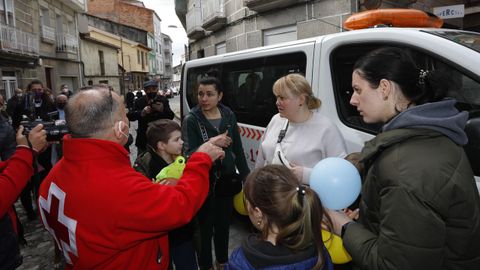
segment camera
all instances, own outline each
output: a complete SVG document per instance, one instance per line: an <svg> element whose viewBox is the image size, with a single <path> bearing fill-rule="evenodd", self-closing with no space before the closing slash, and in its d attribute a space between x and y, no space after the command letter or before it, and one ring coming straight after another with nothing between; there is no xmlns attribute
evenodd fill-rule
<svg viewBox="0 0 480 270"><path fill-rule="evenodd" d="M20 123L24 128L24 135L28 135L28 134L33 128L39 124L42 124L44 129L46 132L47 138L46 136L47 141L60 141L63 137L64 135L69 133L69 131L65 120L48 121L44 121L41 119L35 119L37 120L29 121L23 121Z"/></svg>

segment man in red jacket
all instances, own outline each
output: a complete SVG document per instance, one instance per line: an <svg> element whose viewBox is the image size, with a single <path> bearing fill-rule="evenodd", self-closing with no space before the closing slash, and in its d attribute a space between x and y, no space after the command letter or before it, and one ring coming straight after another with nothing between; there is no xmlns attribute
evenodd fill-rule
<svg viewBox="0 0 480 270"><path fill-rule="evenodd" d="M78 93L70 99L65 109L66 119L71 135L64 136L63 145L63 157L54 167L41 185L39 203L41 218L47 230L51 233L62 251L67 264L65 269L167 269L169 262L168 231L188 223L201 206L208 193L208 175L213 161L223 156L224 152L217 146L210 144L203 144L189 160L182 177L176 186L170 186L154 184L131 167L128 153L123 146L128 140L128 121L124 106L119 96L101 85Z"/></svg>
<svg viewBox="0 0 480 270"><path fill-rule="evenodd" d="M32 175L33 175L33 165L34 155L38 154L46 145L46 132L41 124L39 124L29 132L28 139L23 134L23 127L20 126L16 136L17 148L13 156L4 162L0 162L0 256L0 268L5 269L14 269L22 263L22 259L20 254L17 237L17 222L13 207L14 203Z"/></svg>

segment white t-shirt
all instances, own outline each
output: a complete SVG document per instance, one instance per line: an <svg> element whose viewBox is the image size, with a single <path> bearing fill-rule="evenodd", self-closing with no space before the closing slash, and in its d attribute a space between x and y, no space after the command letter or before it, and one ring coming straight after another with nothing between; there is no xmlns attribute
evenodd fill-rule
<svg viewBox="0 0 480 270"><path fill-rule="evenodd" d="M344 140L339 130L331 120L321 114L316 109L310 119L302 123L294 123L290 122L286 133L281 143L281 147L286 158L291 163L304 167L302 182L308 185L312 168L321 160L328 157L337 157L344 158L346 155L346 149ZM272 163L273 158L279 134L284 127L287 119L283 118L277 113L271 120L262 138L255 167L261 167Z"/></svg>

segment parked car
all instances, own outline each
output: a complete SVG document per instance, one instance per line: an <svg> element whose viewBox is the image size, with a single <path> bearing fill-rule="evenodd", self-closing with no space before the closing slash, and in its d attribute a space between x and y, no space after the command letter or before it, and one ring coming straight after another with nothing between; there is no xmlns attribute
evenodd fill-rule
<svg viewBox="0 0 480 270"><path fill-rule="evenodd" d="M173 95L178 95L179 93L179 88L177 87L171 87L171 88Z"/></svg>
<svg viewBox="0 0 480 270"><path fill-rule="evenodd" d="M165 88L167 89L160 90L160 94L165 97L168 98L173 98L173 91L169 88Z"/></svg>

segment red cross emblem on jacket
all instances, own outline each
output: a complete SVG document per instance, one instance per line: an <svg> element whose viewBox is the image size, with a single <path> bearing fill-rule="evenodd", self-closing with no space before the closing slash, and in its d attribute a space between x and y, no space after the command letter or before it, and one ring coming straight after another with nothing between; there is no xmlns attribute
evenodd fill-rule
<svg viewBox="0 0 480 270"><path fill-rule="evenodd" d="M72 260L71 255L78 257L78 253L76 243L76 231L77 221L65 215L64 211L65 203L66 193L58 187L55 183L51 183L48 194L48 198L46 199L41 196L39 198L39 204L40 212L44 225L46 228L54 238L58 246L62 251L65 259L68 264L72 264Z"/></svg>

